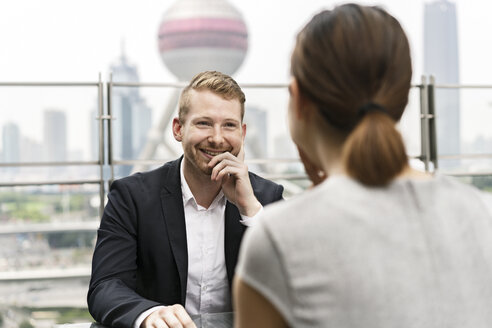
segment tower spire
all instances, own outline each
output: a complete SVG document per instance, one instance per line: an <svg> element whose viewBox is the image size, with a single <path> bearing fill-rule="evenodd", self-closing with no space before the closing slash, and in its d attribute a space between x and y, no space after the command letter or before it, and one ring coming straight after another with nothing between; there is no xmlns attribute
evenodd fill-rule
<svg viewBox="0 0 492 328"><path fill-rule="evenodd" d="M126 63L126 59L125 44L125 40L123 37L120 42L121 59L122 63Z"/></svg>

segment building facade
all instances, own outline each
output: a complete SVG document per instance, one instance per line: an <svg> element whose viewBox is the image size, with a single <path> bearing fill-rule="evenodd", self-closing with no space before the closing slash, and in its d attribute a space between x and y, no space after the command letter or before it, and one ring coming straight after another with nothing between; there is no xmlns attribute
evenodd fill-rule
<svg viewBox="0 0 492 328"><path fill-rule="evenodd" d="M436 84L459 84L459 62L457 28L457 24L456 5L448 0L439 0L425 4L424 15L424 74L435 76ZM437 89L435 95L436 114L437 146L439 155L459 155L461 150L460 115L460 95L458 89ZM445 166L449 166L451 162L446 163L441 161ZM458 161L453 161L454 165L450 166L455 166Z"/></svg>

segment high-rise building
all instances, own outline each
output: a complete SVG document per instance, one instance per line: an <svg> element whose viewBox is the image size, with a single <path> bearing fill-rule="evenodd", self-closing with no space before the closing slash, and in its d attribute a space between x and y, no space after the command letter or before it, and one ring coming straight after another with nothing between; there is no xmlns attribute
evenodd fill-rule
<svg viewBox="0 0 492 328"><path fill-rule="evenodd" d="M259 107L247 105L246 107L244 121L247 125L246 141L246 145L251 153L255 158L262 158L267 157L268 151L268 127L267 112Z"/></svg>
<svg viewBox="0 0 492 328"><path fill-rule="evenodd" d="M259 158L266 158L268 155L268 125L267 112L259 107L247 105L245 111L244 122L247 126L247 131L245 141L245 151L246 159ZM250 164L249 167L252 171L259 172L268 172L268 167L264 164Z"/></svg>
<svg viewBox="0 0 492 328"><path fill-rule="evenodd" d="M2 133L2 138L3 162L14 163L19 162L20 158L20 140L21 138L19 128L17 124L11 122L7 123L3 126Z"/></svg>
<svg viewBox="0 0 492 328"><path fill-rule="evenodd" d="M58 162L67 161L67 121L65 112L57 109L49 109L44 111L43 129L44 155L44 160Z"/></svg>
<svg viewBox="0 0 492 328"><path fill-rule="evenodd" d="M283 133L274 137L274 157L280 159L294 159L298 158L298 151L294 143L288 133ZM282 165L275 165L276 173L282 173L303 172L302 165L299 163L287 163Z"/></svg>
<svg viewBox="0 0 492 328"><path fill-rule="evenodd" d="M125 160L138 159L141 151L145 144L148 133L151 127L152 114L150 108L141 96L137 87L114 87L112 98L112 115L114 119L112 122L112 154L114 159L121 160ZM129 63L123 52L117 63L111 66L112 78L114 82L139 82L138 72L136 66ZM131 166L117 168L117 175L122 176L128 175L131 171Z"/></svg>
<svg viewBox="0 0 492 328"><path fill-rule="evenodd" d="M436 80L436 84L459 84L459 65L456 8L455 4L447 0L438 0L425 4L424 17L424 74L434 75ZM437 142L438 154L443 155L455 155L460 154L460 95L458 89L442 89L435 92ZM450 162L444 163L444 166L449 166ZM458 163L455 160L453 167Z"/></svg>
<svg viewBox="0 0 492 328"><path fill-rule="evenodd" d="M43 145L29 137L25 136L21 136L20 147L20 151L21 155L20 160L23 162L38 162L42 160L44 155Z"/></svg>

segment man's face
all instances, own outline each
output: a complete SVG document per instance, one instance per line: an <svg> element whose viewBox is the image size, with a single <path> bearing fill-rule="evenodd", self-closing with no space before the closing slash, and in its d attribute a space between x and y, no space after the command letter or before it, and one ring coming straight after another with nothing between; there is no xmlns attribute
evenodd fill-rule
<svg viewBox="0 0 492 328"><path fill-rule="evenodd" d="M190 107L188 112L185 116L184 122L180 122L178 118L173 119L173 133L176 140L182 142L184 153L185 164L184 168L190 172L210 175L212 171L207 165L212 158L220 153L229 152L235 156L237 156L242 147L246 131L246 126L241 121L241 106L238 99L227 100L216 94L207 90L190 90Z"/></svg>

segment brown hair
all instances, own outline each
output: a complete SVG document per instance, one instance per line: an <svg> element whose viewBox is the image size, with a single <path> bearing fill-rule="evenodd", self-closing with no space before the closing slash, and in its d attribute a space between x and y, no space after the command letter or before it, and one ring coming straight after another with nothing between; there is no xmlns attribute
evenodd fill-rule
<svg viewBox="0 0 492 328"><path fill-rule="evenodd" d="M180 97L178 117L181 122L185 122L185 117L189 110L190 106L190 90L208 90L228 100L236 99L240 102L241 108L241 120L243 119L244 111L245 95L237 83L232 77L217 71L204 71L194 76L188 85L183 90Z"/></svg>
<svg viewBox="0 0 492 328"><path fill-rule="evenodd" d="M331 11L324 11L316 15L312 19L297 36L297 42L291 60L292 75L296 78L302 94L314 103L325 120L347 137L342 150L342 160L349 175L366 185L379 186L387 184L407 166L408 161L402 138L395 125L402 115L407 102L412 72L409 45L405 34L397 20L381 8L348 4L337 7ZM372 110L360 111L366 104L376 104Z"/></svg>

